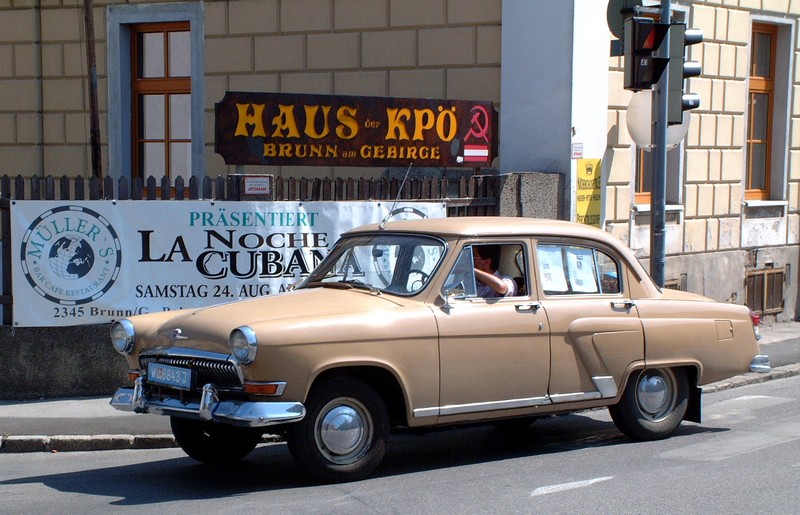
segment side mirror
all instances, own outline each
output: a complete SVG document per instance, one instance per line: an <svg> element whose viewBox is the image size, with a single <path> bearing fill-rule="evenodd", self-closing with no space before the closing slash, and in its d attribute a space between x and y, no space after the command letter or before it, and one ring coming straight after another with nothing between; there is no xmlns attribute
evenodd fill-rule
<svg viewBox="0 0 800 515"><path fill-rule="evenodd" d="M449 311L454 307L451 302L454 297L462 297L465 295L466 289L462 281L451 287L443 289L442 293L442 297L444 301L442 308Z"/></svg>

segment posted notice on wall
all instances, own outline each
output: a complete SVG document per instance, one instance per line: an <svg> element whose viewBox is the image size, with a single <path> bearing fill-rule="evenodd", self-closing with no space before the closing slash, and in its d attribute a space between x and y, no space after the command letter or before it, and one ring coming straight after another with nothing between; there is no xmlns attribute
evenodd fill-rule
<svg viewBox="0 0 800 515"><path fill-rule="evenodd" d="M20 327L64 326L105 323L140 314L206 306L283 292L306 275L324 258L341 234L360 225L388 220L447 216L443 203L338 202L117 201L22 201L11 202L13 324Z"/></svg>

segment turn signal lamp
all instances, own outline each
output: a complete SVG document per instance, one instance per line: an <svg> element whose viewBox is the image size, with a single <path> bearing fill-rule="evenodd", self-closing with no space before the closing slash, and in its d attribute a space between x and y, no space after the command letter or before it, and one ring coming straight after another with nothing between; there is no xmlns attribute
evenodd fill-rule
<svg viewBox="0 0 800 515"><path fill-rule="evenodd" d="M286 385L286 383L282 382L258 383L245 382L243 389L245 393L255 395L266 395L273 396L282 395Z"/></svg>

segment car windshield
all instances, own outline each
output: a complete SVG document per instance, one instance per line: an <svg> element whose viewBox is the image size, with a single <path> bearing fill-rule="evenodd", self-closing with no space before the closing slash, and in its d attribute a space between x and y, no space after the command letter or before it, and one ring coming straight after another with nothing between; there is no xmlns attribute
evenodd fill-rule
<svg viewBox="0 0 800 515"><path fill-rule="evenodd" d="M440 240L432 237L404 234L381 233L356 235L340 239L330 253L311 274L298 286L302 288L315 287L360 288L402 295L413 295L425 288L444 255L446 245Z"/></svg>

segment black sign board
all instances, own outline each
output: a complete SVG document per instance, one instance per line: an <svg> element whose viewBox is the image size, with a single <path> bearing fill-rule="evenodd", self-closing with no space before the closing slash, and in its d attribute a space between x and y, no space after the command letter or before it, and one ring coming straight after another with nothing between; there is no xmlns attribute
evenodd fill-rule
<svg viewBox="0 0 800 515"><path fill-rule="evenodd" d="M490 166L497 153L497 114L490 102L450 100L240 92L227 92L224 98L215 105L215 149L229 165L292 165L393 167L398 166L472 167Z"/></svg>

